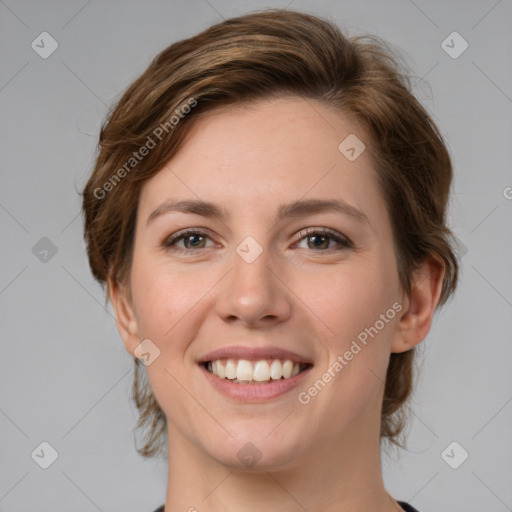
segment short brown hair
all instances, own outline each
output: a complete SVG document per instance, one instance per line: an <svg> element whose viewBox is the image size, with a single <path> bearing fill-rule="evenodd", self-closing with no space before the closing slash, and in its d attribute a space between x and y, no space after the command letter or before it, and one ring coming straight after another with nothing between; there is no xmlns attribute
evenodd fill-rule
<svg viewBox="0 0 512 512"><path fill-rule="evenodd" d="M211 27L196 36L174 43L157 55L143 74L131 84L104 122L100 133L96 165L83 193L83 211L85 219L85 237L90 265L95 278L104 285L110 276L117 284L129 277L138 199L143 184L157 173L177 152L197 117L218 107L289 95L318 100L334 110L358 122L365 133L377 176L391 218L400 282L404 291L410 293L414 271L427 256L436 253L443 262L445 271L439 306L445 303L457 286L458 266L451 233L446 224L446 211L452 179L451 160L440 133L431 118L411 92L411 84L400 57L390 46L374 36L346 37L334 23L308 14L285 10L270 9L227 20ZM403 407L412 389L414 350L391 354L385 386L381 418L381 436L395 443L404 425ZM149 433L138 453L150 457L161 449L167 420L147 383L141 386L140 362L135 358L133 397L139 412L138 427L149 426ZM165 134L140 162L129 159L151 139L154 143L156 127L165 127ZM186 104L195 106L184 115Z"/></svg>

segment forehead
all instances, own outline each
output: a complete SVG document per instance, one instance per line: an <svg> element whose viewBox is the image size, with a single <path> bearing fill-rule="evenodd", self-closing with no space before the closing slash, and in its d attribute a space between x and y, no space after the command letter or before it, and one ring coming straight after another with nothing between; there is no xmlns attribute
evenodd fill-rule
<svg viewBox="0 0 512 512"><path fill-rule="evenodd" d="M306 198L342 199L361 209L369 209L366 213L369 217L383 215L378 210L385 207L379 192L369 152L353 144L359 141L368 147L365 134L357 124L318 101L310 99L290 97L261 101L247 105L221 108L196 119L181 149L143 188L139 205L145 213L170 197L175 198L200 199L233 206L246 212L250 210L268 212L271 206ZM347 149L347 142L355 148L357 158L349 159L343 151Z"/></svg>

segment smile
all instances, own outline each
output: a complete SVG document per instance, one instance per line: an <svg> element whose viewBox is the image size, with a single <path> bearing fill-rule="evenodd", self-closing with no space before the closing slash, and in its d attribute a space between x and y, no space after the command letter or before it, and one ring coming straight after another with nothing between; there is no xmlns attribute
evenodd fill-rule
<svg viewBox="0 0 512 512"><path fill-rule="evenodd" d="M276 346L257 346L232 345L218 348L199 357L197 362L206 380L216 391L232 400L241 403L261 403L275 399L286 394L305 380L313 367L313 357Z"/></svg>
<svg viewBox="0 0 512 512"><path fill-rule="evenodd" d="M213 361L209 361L205 363L205 368L211 373L221 379L226 379L233 383L242 384L266 384L283 379L289 379L297 375L306 369L309 365L305 363L294 362L289 359L263 359L259 360L235 359L218 359Z"/></svg>

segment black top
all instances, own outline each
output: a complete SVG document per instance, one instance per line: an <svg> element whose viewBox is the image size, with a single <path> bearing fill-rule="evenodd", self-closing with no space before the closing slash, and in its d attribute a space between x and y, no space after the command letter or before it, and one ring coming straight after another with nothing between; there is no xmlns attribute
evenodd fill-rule
<svg viewBox="0 0 512 512"><path fill-rule="evenodd" d="M418 512L415 508L405 502L398 501L399 504L405 512ZM155 510L155 512L164 512L164 505L162 505L162 506Z"/></svg>
<svg viewBox="0 0 512 512"><path fill-rule="evenodd" d="M407 512L418 512L416 509L407 503L406 502L398 501L399 505ZM161 512L164 512L162 507L162 509Z"/></svg>

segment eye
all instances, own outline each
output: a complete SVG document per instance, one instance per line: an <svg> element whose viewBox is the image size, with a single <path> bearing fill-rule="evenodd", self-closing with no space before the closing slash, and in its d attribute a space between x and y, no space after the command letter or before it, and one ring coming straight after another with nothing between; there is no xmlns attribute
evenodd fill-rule
<svg viewBox="0 0 512 512"><path fill-rule="evenodd" d="M298 245L306 240L306 249L311 249L316 252L328 252L342 250L352 247L351 242L344 236L332 230L324 228L308 228L299 232L300 238ZM214 246L214 244L207 245L207 241L211 239L208 233L197 229L189 229L172 234L162 242L162 246L167 250L184 251L188 254L193 254L203 249Z"/></svg>
<svg viewBox="0 0 512 512"><path fill-rule="evenodd" d="M299 244L304 240L306 241L306 248L321 252L326 252L332 250L343 250L352 247L351 242L345 237L331 230L323 228L322 229L312 228L300 231L299 234L301 237ZM336 246L332 247L332 241Z"/></svg>
<svg viewBox="0 0 512 512"><path fill-rule="evenodd" d="M165 239L162 245L167 249L172 250L184 250L190 253L198 249L202 249L207 248L206 241L210 238L207 233L196 229L190 229L176 233ZM183 247L178 245L183 241Z"/></svg>

